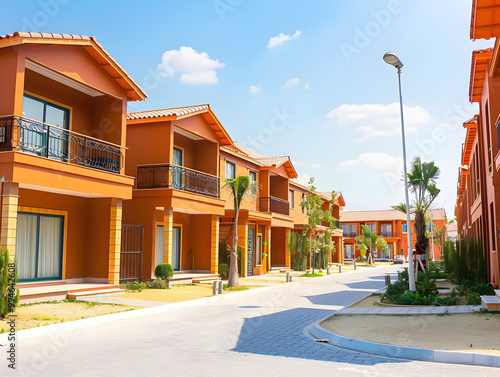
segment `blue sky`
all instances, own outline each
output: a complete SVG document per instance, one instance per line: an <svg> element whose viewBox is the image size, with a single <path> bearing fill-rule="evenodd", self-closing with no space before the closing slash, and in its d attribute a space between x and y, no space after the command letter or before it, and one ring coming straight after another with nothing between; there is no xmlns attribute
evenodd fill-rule
<svg viewBox="0 0 500 377"><path fill-rule="evenodd" d="M137 111L209 103L234 140L263 155L290 155L303 182L314 176L321 191L338 190L343 192L347 205L346 210L383 209L404 200L402 181L401 143L396 69L382 62L385 51L396 51L404 64L402 76L408 155L409 160L418 155L425 160L433 160L443 170L437 186L443 190L434 207L444 207L451 219L456 198L457 171L465 133L461 123L477 112L477 105L468 103L468 93L471 53L473 49L493 45L492 41L469 41L471 0L322 0L313 1L297 0L117 1L73 0L1 1L0 34L9 34L15 31L33 31L93 35L148 94L146 102L129 104L129 111Z"/></svg>

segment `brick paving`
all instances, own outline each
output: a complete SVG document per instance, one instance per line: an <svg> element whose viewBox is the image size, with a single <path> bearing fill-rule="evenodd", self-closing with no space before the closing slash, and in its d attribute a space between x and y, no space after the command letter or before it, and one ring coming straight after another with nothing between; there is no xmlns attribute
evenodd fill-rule
<svg viewBox="0 0 500 377"><path fill-rule="evenodd" d="M384 285L384 273L397 271L396 266L383 266L351 273L313 279L291 284L281 284L271 289L250 292L244 295L228 296L221 300L190 307L183 307L157 314L126 319L41 337L19 340L17 354L17 375L79 377L118 376L288 376L428 376L498 376L498 369L491 368L402 360L349 351L326 344L317 343L304 334L303 329L313 322L328 316ZM6 367L3 356L0 361L0 376L16 375Z"/></svg>

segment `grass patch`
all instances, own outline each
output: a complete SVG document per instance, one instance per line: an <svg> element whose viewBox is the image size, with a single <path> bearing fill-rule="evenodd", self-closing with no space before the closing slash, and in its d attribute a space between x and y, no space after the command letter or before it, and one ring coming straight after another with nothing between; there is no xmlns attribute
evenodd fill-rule
<svg viewBox="0 0 500 377"><path fill-rule="evenodd" d="M323 273L306 273L299 276L300 277L321 277L327 275Z"/></svg>
<svg viewBox="0 0 500 377"><path fill-rule="evenodd" d="M249 288L248 286L244 286L230 287L226 284L223 285L223 290L234 291L241 291L248 290Z"/></svg>

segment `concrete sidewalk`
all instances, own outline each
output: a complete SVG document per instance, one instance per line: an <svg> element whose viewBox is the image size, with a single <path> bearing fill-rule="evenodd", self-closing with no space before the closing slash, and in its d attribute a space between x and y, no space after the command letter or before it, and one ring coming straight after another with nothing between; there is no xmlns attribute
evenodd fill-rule
<svg viewBox="0 0 500 377"><path fill-rule="evenodd" d="M357 315L361 314L376 315L422 315L445 314L455 314L479 312L482 306L464 305L462 306L427 306L385 307L380 306L378 307L356 308L347 308L339 310L336 314L349 315Z"/></svg>

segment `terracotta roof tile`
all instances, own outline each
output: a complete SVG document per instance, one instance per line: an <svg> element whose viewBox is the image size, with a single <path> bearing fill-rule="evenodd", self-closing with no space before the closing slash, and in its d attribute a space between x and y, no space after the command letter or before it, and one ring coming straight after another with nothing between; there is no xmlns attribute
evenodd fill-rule
<svg viewBox="0 0 500 377"><path fill-rule="evenodd" d="M126 90L128 94L134 93L128 98L134 100L144 100L147 96L137 84L109 53L98 43L95 37L89 36L66 34L44 33L20 32L15 32L11 34L0 35L0 41L11 39L24 39L28 38L39 39L70 40L91 41L94 47L93 51L87 50L92 57L97 60L99 64L103 65L104 69ZM111 70L107 69L110 65L108 61L115 65ZM118 77L114 76L112 72L119 73ZM117 67L118 72L115 71Z"/></svg>
<svg viewBox="0 0 500 377"><path fill-rule="evenodd" d="M340 220L343 222L378 221L406 220L406 214L398 210L390 209L392 210L383 210L361 211L345 211L343 212ZM446 218L446 213L444 209L429 209L428 212L428 216L430 215L433 220L440 220ZM415 217L414 213L411 213L410 217L413 222Z"/></svg>
<svg viewBox="0 0 500 377"><path fill-rule="evenodd" d="M142 119L157 118L173 116L181 116L190 114L199 111L203 110L210 109L210 105L204 104L205 105L192 106L180 107L163 109L138 112L130 113L127 114L127 119Z"/></svg>

